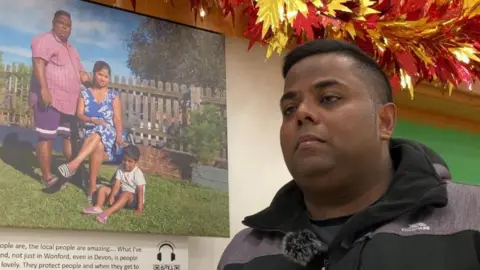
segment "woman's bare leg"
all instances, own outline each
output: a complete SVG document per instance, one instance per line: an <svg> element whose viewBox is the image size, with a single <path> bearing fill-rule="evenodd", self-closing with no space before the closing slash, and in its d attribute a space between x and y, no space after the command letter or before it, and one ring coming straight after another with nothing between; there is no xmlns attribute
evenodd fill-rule
<svg viewBox="0 0 480 270"><path fill-rule="evenodd" d="M105 155L104 150L104 144L100 143L90 156L89 161L89 190L88 194L90 195L94 193L96 191L97 179Z"/></svg>
<svg viewBox="0 0 480 270"><path fill-rule="evenodd" d="M99 134L95 133L91 135L84 141L84 142L77 156L67 164L71 171L76 171L80 165L88 156L94 152L96 148L98 148L99 144L101 144L101 138Z"/></svg>

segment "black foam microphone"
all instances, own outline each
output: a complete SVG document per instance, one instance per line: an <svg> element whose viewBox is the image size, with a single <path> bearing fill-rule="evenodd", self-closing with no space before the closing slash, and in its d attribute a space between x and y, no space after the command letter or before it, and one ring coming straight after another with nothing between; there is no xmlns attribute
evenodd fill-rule
<svg viewBox="0 0 480 270"><path fill-rule="evenodd" d="M285 256L294 262L299 264L303 266L307 266L315 257L327 252L328 246L320 241L314 232L306 229L301 231L287 233L283 239L283 252Z"/></svg>

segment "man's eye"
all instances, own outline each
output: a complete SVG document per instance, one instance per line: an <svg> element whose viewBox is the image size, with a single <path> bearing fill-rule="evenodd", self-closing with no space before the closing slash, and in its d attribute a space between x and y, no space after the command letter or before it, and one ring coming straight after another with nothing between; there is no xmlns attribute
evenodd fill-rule
<svg viewBox="0 0 480 270"><path fill-rule="evenodd" d="M321 103L333 103L340 99L339 97L335 96L323 96L320 100Z"/></svg>
<svg viewBox="0 0 480 270"><path fill-rule="evenodd" d="M283 115L287 116L290 115L296 111L296 106L290 105L291 106L286 106L283 110Z"/></svg>

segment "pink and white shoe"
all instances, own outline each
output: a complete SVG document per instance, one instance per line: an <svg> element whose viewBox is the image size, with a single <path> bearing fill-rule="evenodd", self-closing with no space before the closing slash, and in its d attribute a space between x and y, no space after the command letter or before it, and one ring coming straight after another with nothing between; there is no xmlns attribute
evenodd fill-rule
<svg viewBox="0 0 480 270"><path fill-rule="evenodd" d="M102 224L106 224L108 219L108 215L106 215L102 213L100 214L96 217L96 219L97 221Z"/></svg>
<svg viewBox="0 0 480 270"><path fill-rule="evenodd" d="M82 213L86 215L97 215L102 213L102 209L99 208L94 206L93 206L83 209Z"/></svg>

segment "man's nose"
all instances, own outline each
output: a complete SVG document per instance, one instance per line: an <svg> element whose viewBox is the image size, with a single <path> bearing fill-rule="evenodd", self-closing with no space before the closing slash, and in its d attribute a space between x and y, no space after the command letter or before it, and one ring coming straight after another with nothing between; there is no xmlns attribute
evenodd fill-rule
<svg viewBox="0 0 480 270"><path fill-rule="evenodd" d="M307 123L313 124L317 124L319 118L317 110L317 105L309 103L310 102L303 102L297 109L297 124L300 126Z"/></svg>

